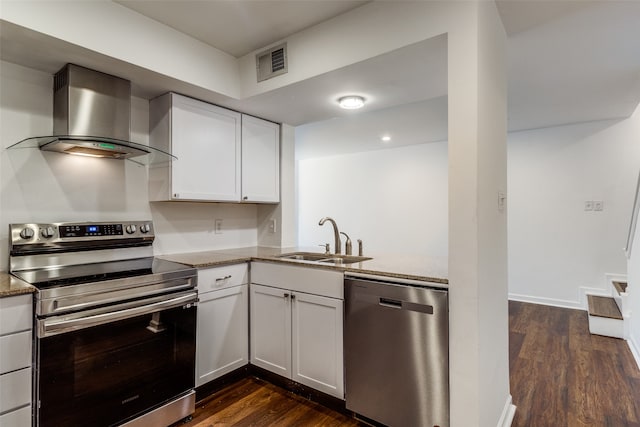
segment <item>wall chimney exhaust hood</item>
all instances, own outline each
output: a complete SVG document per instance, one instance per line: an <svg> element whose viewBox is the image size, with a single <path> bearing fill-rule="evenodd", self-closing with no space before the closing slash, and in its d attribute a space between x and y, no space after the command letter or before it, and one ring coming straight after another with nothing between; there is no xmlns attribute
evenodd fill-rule
<svg viewBox="0 0 640 427"><path fill-rule="evenodd" d="M28 138L13 145L8 148L38 148L43 151L50 151L85 156L118 159L128 159L141 164L159 163L174 160L175 156L158 149L130 141L131 85L130 81L68 63L54 76L53 115L53 135Z"/></svg>

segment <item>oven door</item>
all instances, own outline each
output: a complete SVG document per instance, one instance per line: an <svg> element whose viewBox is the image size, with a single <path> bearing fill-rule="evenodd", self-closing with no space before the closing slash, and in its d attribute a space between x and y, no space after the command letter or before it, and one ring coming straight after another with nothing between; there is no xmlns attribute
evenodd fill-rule
<svg viewBox="0 0 640 427"><path fill-rule="evenodd" d="M194 372L197 292L190 291L62 316L38 320L36 345L37 369L36 391L37 395L37 426L108 426L122 423L170 401L194 388Z"/></svg>

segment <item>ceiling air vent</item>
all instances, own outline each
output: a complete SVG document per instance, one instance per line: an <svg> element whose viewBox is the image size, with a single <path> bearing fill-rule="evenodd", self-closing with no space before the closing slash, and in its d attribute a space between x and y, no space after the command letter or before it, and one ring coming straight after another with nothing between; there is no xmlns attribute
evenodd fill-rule
<svg viewBox="0 0 640 427"><path fill-rule="evenodd" d="M265 51L261 52L256 55L257 77L258 82L266 80L279 75L287 73L287 62L286 43L276 46Z"/></svg>

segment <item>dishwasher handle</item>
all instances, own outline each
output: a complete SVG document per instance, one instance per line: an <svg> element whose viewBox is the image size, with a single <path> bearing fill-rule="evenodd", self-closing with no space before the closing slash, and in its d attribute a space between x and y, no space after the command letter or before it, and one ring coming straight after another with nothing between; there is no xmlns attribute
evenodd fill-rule
<svg viewBox="0 0 640 427"><path fill-rule="evenodd" d="M355 294L355 300L370 304L392 309L412 311L431 315L434 314L434 306L430 304L416 303L404 300L394 299L377 295L365 294Z"/></svg>
<svg viewBox="0 0 640 427"><path fill-rule="evenodd" d="M402 302L403 301L386 298L380 297L379 300L379 305L381 306L398 309L402 309Z"/></svg>

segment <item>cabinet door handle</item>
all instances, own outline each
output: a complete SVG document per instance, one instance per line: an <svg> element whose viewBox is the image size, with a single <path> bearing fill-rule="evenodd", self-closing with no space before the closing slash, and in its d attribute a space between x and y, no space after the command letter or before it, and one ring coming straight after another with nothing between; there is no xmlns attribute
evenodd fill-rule
<svg viewBox="0 0 640 427"><path fill-rule="evenodd" d="M295 294L291 294L291 299L294 300L295 300Z"/></svg>
<svg viewBox="0 0 640 427"><path fill-rule="evenodd" d="M227 275L227 276L220 278L216 278L215 281L217 282L226 280L231 278L233 276L231 275Z"/></svg>
<svg viewBox="0 0 640 427"><path fill-rule="evenodd" d="M289 294L287 293L285 293L284 296L284 298L289 298Z"/></svg>

